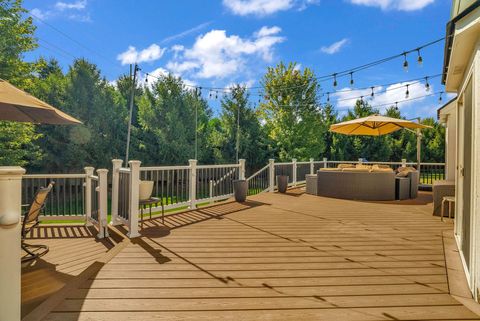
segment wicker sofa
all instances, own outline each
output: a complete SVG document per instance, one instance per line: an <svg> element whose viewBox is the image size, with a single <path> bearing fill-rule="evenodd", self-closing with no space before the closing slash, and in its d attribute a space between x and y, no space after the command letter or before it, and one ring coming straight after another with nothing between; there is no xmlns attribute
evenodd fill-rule
<svg viewBox="0 0 480 321"><path fill-rule="evenodd" d="M391 171L372 172L366 171L331 171L319 170L317 173L317 186L316 195L335 198L359 200L384 201L391 200L395 200L395 172Z"/></svg>

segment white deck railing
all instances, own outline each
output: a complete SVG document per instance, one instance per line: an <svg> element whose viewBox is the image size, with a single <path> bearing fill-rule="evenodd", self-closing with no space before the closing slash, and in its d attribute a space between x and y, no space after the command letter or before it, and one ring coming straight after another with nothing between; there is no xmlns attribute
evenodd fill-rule
<svg viewBox="0 0 480 321"><path fill-rule="evenodd" d="M107 235L106 231L108 204L108 183L107 179L108 173L108 169L97 169L97 176L93 167L86 167L84 173L66 174L27 174L22 176L22 204L29 205L32 201L38 188L47 186L53 180L55 183L46 201L46 203L41 215L40 220L84 220L87 225L95 225L99 232L97 236L101 238Z"/></svg>
<svg viewBox="0 0 480 321"><path fill-rule="evenodd" d="M190 160L187 166L155 166L141 167L139 161L129 161L129 168L122 168L122 160L113 160L112 183L112 215L111 224L125 224L129 230L128 237L138 237L138 219L140 202L139 195L139 186L141 181L153 181L153 190L151 196L159 199L158 203L152 204L152 212L183 208L195 209L198 204L212 202L230 198L233 194L233 180L245 178L245 160L240 160L238 164L205 165L198 165L196 160Z"/></svg>

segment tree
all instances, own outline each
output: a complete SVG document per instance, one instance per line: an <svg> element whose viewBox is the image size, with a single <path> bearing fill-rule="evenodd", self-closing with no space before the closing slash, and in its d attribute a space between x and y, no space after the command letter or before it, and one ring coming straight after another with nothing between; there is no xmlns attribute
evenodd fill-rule
<svg viewBox="0 0 480 321"><path fill-rule="evenodd" d="M206 102L194 91L185 88L181 79L170 75L160 77L153 85L151 89L147 88L139 101L139 124L146 135L151 136L154 149L147 152L154 156L156 164L184 164L195 157L195 136L197 136L198 152L198 160L202 162L211 155L206 149L207 143L208 123L211 112ZM198 118L197 132L195 132L196 114Z"/></svg>
<svg viewBox="0 0 480 321"><path fill-rule="evenodd" d="M222 110L219 121L213 125L217 125L211 133L212 137L212 147L217 150L217 162L228 163L237 161L237 134L238 136L238 158L243 158L247 160L247 164L249 168L257 168L264 165L268 157L265 148L265 139L263 131L255 111L251 107L249 103L249 94L246 88L241 85L236 85L231 87L231 91L221 100L221 106Z"/></svg>
<svg viewBox="0 0 480 321"><path fill-rule="evenodd" d="M29 76L34 69L34 64L24 61L23 58L24 53L33 50L38 46L34 34L35 28L31 17L25 18L23 15L28 11L22 7L22 0L1 0L0 3L0 36L0 78L8 80L12 83L23 88L28 87Z"/></svg>
<svg viewBox="0 0 480 321"><path fill-rule="evenodd" d="M22 1L18 0L0 0L0 78L6 80L23 89L28 89L30 84L30 75L34 68L34 64L23 61L23 54L36 48L37 46L36 41L33 35L35 29L31 18L23 18L23 14L27 11L21 7ZM33 143L41 136L35 133L35 127L31 124L0 121L0 165L19 165L24 166L41 158L41 153L38 147Z"/></svg>
<svg viewBox="0 0 480 321"><path fill-rule="evenodd" d="M302 71L298 69L295 63L286 64L280 63L275 67L269 67L262 81L266 101L260 105L260 112L261 120L264 124L268 137L271 141L270 147L278 158L283 161L294 159L307 160L311 157L318 158L325 152L325 145L322 139L326 131L326 127L322 122L321 114L317 104L317 95L319 86L312 70L306 68Z"/></svg>

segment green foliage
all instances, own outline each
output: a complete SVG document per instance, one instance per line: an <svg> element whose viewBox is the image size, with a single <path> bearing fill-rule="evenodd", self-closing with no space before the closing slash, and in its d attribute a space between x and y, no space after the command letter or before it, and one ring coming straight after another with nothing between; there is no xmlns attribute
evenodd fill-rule
<svg viewBox="0 0 480 321"><path fill-rule="evenodd" d="M30 163L35 163L42 157L38 147L33 143L40 135L35 133L34 126L30 124L24 124L12 122L0 121L0 166L24 166Z"/></svg>
<svg viewBox="0 0 480 321"><path fill-rule="evenodd" d="M235 162L237 159L248 159L249 165L254 168L263 167L268 158L268 153L265 149L266 145L266 136L261 126L256 113L249 104L249 94L245 87L240 85L237 85L232 87L230 92L222 99L221 104L222 110L219 121L210 123L211 131L211 145L214 150L214 154L217 161L227 163ZM237 142L238 144L238 158L237 155Z"/></svg>
<svg viewBox="0 0 480 321"><path fill-rule="evenodd" d="M251 170L265 165L269 157L282 161L315 159L354 160L361 157L369 160L398 161L403 157L411 161L416 159L416 134L403 130L381 137L347 136L328 132L331 124L380 112L364 101L359 101L342 118L331 104L319 109L319 85L313 71L307 68L301 69L294 63L282 64L268 68L262 80L264 102L255 111L250 104L249 91L240 85L235 85L221 101L221 110L218 116L214 116L207 102L185 86L183 80L168 74L147 87L132 83L129 76L121 75L112 86L105 80L97 66L84 59L75 60L65 74L56 60L41 58L32 63L24 61L24 54L36 48L35 29L31 18L25 18L21 0L0 0L0 76L41 99L81 120L83 125L67 126L37 125L8 122L0 122L0 165L25 165L29 171L50 172L77 172L88 166L111 168L112 158L125 158L130 93L134 84L135 96L132 123L130 159L140 159L144 165L183 164L195 156L195 142L197 142L198 160L202 163L231 163L237 159L237 137L239 137L238 158L245 158ZM431 117L421 121L433 128L423 131L422 160L430 162L443 162L445 129ZM385 110L388 117L403 118L398 110L392 107Z"/></svg>
<svg viewBox="0 0 480 321"><path fill-rule="evenodd" d="M184 164L195 157L195 140L197 136L198 152L197 160L202 161L208 159L208 152L203 147L207 143L208 122L211 112L205 100L197 96L195 92L184 88L181 79L170 75L162 77L154 83L151 89L147 89L138 102L139 106L138 117L139 125L145 134L151 136L153 149L148 151L154 158L147 159L147 163L166 164ZM196 133L196 117L198 117L198 128Z"/></svg>
<svg viewBox="0 0 480 321"><path fill-rule="evenodd" d="M24 61L23 56L25 52L34 50L37 46L36 40L34 36L35 27L31 17L24 18L23 14L27 12L22 6L22 0L0 0L0 78L7 80L14 84L23 88L28 87L28 77L34 68L34 64Z"/></svg>
<svg viewBox="0 0 480 321"><path fill-rule="evenodd" d="M281 63L274 67L269 67L263 80L266 102L261 104L259 109L261 118L265 125L265 129L270 140L270 147L282 162L294 158L301 160L307 160L312 157L317 158L325 152L325 145L322 139L327 129L322 121L321 113L317 106L317 95L319 86L312 70L305 68L302 72L294 62L287 65Z"/></svg>

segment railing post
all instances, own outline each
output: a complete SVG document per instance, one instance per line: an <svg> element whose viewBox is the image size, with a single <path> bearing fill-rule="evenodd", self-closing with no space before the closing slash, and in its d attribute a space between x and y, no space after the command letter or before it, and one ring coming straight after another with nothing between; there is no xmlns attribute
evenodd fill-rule
<svg viewBox="0 0 480 321"><path fill-rule="evenodd" d="M274 164L275 160L273 159L269 159L269 192L274 192L275 180L275 169Z"/></svg>
<svg viewBox="0 0 480 321"><path fill-rule="evenodd" d="M327 159L325 156L323 159L323 168L327 168Z"/></svg>
<svg viewBox="0 0 480 321"><path fill-rule="evenodd" d="M189 195L190 209L195 209L196 207L196 193L197 173L197 160L191 159L190 158L189 163L190 168Z"/></svg>
<svg viewBox="0 0 480 321"><path fill-rule="evenodd" d="M209 180L209 198L213 198L213 184L214 184L213 180ZM213 201L210 202L213 203Z"/></svg>
<svg viewBox="0 0 480 321"><path fill-rule="evenodd" d="M297 160L298 159L294 158L292 160L292 182L293 186L296 186L297 182Z"/></svg>
<svg viewBox="0 0 480 321"><path fill-rule="evenodd" d="M361 165L363 162L363 158L358 158L358 163Z"/></svg>
<svg viewBox="0 0 480 321"><path fill-rule="evenodd" d="M130 238L134 238L140 236L138 229L139 202L139 196L140 174L140 169L141 161L133 160L129 161L130 175L130 180L129 193L130 199L129 206L130 204L129 215L129 231L126 235Z"/></svg>
<svg viewBox="0 0 480 321"><path fill-rule="evenodd" d="M99 238L109 237L108 230L107 216L108 208L108 169L98 169L97 172L99 180L98 204L99 216L98 214L99 232L97 236Z"/></svg>
<svg viewBox="0 0 480 321"><path fill-rule="evenodd" d="M119 159L113 159L112 162L112 188L111 203L112 201L111 210L111 217L110 224L113 225L117 225L121 224L118 219L118 215L119 193L119 169L121 168L123 161Z"/></svg>
<svg viewBox="0 0 480 321"><path fill-rule="evenodd" d="M91 226L92 224L90 218L91 220L92 208L92 201L91 196L92 194L91 177L94 173L94 168L92 167L86 167L84 168L86 176L85 181L85 204L86 226Z"/></svg>
<svg viewBox="0 0 480 321"><path fill-rule="evenodd" d="M312 175L316 174L314 172L314 158L310 158L310 174Z"/></svg>
<svg viewBox="0 0 480 321"><path fill-rule="evenodd" d="M21 320L21 254L21 212L22 176L25 172L25 169L15 166L0 167L0 262L1 266L0 271L0 320Z"/></svg>
<svg viewBox="0 0 480 321"><path fill-rule="evenodd" d="M244 159L239 159L239 163L240 167L239 172L239 179L241 180L245 180L245 168L246 160Z"/></svg>
<svg viewBox="0 0 480 321"><path fill-rule="evenodd" d="M405 159L400 160L402 161L402 165L400 166L405 167L406 167L407 160Z"/></svg>

